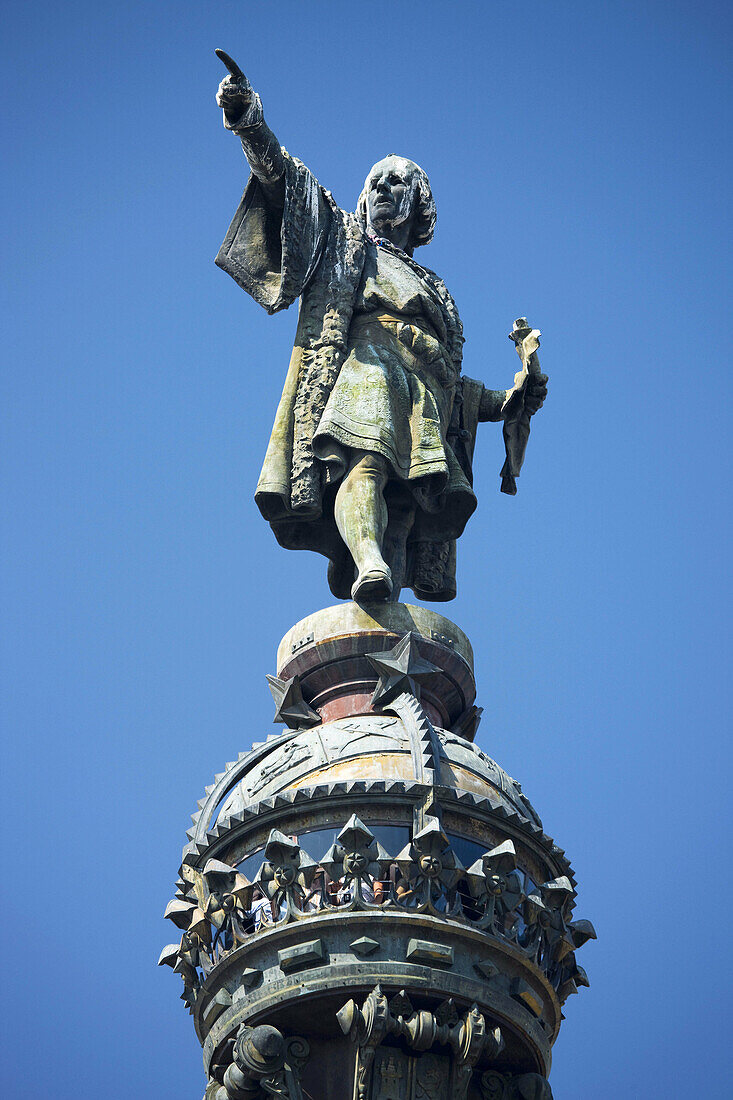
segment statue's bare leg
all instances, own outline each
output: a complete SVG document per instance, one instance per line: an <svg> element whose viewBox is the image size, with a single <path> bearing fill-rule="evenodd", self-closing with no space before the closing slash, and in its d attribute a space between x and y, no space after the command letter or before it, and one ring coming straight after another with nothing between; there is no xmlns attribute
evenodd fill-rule
<svg viewBox="0 0 733 1100"><path fill-rule="evenodd" d="M363 452L354 452L347 472L340 485L335 499L334 512L337 528L355 563L357 575L352 590L352 600L383 600L388 598L392 590L392 574L383 557L382 549L388 518L384 492L388 477L388 464L381 456Z"/></svg>
<svg viewBox="0 0 733 1100"><path fill-rule="evenodd" d="M393 587L391 600L397 601L401 590L404 586L407 572L407 541L415 521L416 505L412 493L404 486L399 483L389 483L385 495L388 511L388 521L383 543L383 555L391 570Z"/></svg>

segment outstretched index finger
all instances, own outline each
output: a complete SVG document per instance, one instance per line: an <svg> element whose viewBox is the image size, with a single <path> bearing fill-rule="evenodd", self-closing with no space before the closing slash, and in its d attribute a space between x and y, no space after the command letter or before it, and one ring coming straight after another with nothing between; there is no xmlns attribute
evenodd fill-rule
<svg viewBox="0 0 733 1100"><path fill-rule="evenodd" d="M240 81L245 79L244 74L238 65L224 50L217 48L215 51L216 56L221 60L235 80Z"/></svg>

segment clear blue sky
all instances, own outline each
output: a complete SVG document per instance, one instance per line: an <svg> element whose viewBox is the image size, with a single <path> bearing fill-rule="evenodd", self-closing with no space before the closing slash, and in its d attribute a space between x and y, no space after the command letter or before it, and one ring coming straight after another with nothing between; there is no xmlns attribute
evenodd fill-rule
<svg viewBox="0 0 733 1100"><path fill-rule="evenodd" d="M274 727L266 681L280 636L300 617L331 602L322 558L280 550L251 499L289 355L295 312L269 318L212 263L245 181L246 164L212 99L223 71L212 50L224 46L250 75L282 144L306 161L343 206L353 207L368 168L390 150L416 159L430 174L439 209L435 241L418 256L447 280L465 320L467 374L504 388L519 365L506 333L521 313L543 330L542 366L552 377L549 401L535 423L517 498L500 495L501 431L484 424L476 458L479 507L460 546L458 600L443 609L473 638L484 718L479 743L517 777L577 869L580 915L594 920L600 937L581 952L593 986L569 1002L551 1076L557 1100L729 1096L730 699L725 660L730 604L729 486L730 348L731 13L728 4L674 0L555 3L140 2L51 4L6 5L2 69L5 244L3 291L3 664L6 1042L1 1091L19 1100L200 1100L204 1083L197 1041L171 972L155 968L189 814L216 770Z"/></svg>

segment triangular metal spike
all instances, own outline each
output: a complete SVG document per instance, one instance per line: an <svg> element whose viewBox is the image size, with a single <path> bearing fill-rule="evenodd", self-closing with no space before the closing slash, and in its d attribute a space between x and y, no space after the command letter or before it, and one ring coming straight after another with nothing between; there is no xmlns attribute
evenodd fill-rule
<svg viewBox="0 0 733 1100"><path fill-rule="evenodd" d="M164 919L169 919L180 929L185 930L189 928L193 916L196 911L196 906L189 902L173 899L167 904L164 914Z"/></svg>
<svg viewBox="0 0 733 1100"><path fill-rule="evenodd" d="M177 958L179 948L179 944L167 944L162 950L159 956L157 966L166 965L173 967Z"/></svg>
<svg viewBox="0 0 733 1100"><path fill-rule="evenodd" d="M223 862L215 858L210 858L206 863L202 872L205 878L212 875L230 875L236 873L236 869L230 865Z"/></svg>

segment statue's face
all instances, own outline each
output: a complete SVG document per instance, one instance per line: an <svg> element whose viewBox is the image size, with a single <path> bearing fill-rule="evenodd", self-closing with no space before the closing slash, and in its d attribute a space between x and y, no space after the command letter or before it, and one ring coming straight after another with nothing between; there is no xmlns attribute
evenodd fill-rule
<svg viewBox="0 0 733 1100"><path fill-rule="evenodd" d="M367 179L366 213L368 225L380 236L389 237L392 230L407 223L413 216L415 191L414 168L412 162L401 157L389 156L374 166Z"/></svg>

